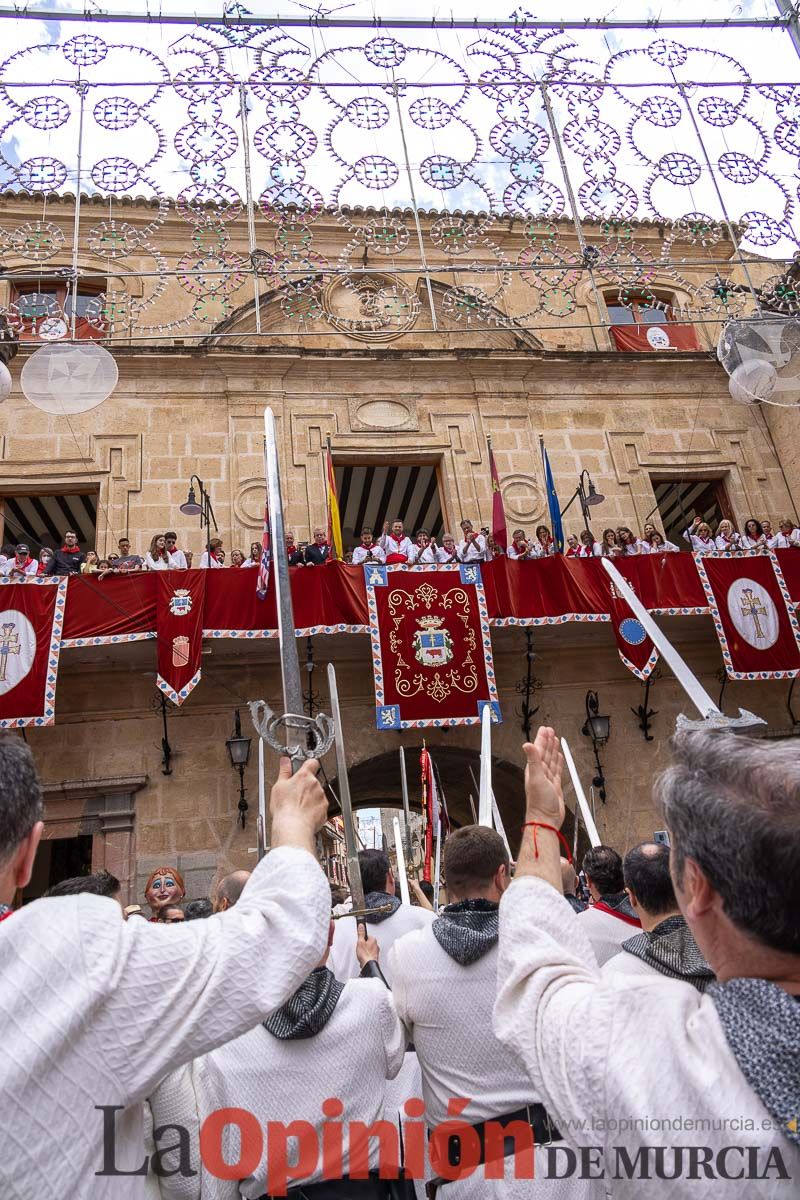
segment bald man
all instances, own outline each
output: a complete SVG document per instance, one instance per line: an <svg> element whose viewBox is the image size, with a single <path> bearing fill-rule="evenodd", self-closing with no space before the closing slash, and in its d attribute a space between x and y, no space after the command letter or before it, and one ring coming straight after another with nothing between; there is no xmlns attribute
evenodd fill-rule
<svg viewBox="0 0 800 1200"><path fill-rule="evenodd" d="M576 893L578 880L573 864L563 857L560 859L561 869L562 887L563 893L568 902L575 912L583 912L587 907L586 903L579 899Z"/></svg>
<svg viewBox="0 0 800 1200"><path fill-rule="evenodd" d="M657 974L684 981L703 993L715 979L713 971L701 953L679 907L670 872L670 847L663 844L644 842L630 849L623 860L624 882L631 905L641 922L641 931L622 942L621 951L603 963L601 974Z"/></svg>
<svg viewBox="0 0 800 1200"><path fill-rule="evenodd" d="M231 873L223 878L218 885L214 905L214 913L223 912L235 905L239 899L246 884L252 872L245 870L239 870Z"/></svg>

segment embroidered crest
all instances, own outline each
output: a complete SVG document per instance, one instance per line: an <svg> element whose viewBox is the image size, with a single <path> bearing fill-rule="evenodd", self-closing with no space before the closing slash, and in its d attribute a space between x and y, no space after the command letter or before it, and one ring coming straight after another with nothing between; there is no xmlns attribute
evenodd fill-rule
<svg viewBox="0 0 800 1200"><path fill-rule="evenodd" d="M177 589L170 600L169 605L170 613L176 617L188 615L191 611L192 607L192 599L189 589Z"/></svg>
<svg viewBox="0 0 800 1200"><path fill-rule="evenodd" d="M453 658L453 641L446 628L441 628L444 618L434 616L425 616L417 620L418 627L413 636L412 645L417 661L423 665L431 667L444 665Z"/></svg>

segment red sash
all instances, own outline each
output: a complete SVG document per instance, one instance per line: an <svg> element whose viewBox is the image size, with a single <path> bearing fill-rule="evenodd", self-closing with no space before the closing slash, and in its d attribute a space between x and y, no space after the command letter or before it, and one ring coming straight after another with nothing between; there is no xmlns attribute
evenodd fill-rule
<svg viewBox="0 0 800 1200"><path fill-rule="evenodd" d="M634 927L641 928L641 923L639 919L632 917L613 908L601 900L596 902L592 907L596 910L598 910L618 918Z"/></svg>
<svg viewBox="0 0 800 1200"><path fill-rule="evenodd" d="M406 563L408 560L407 555L398 553L392 553L386 555L386 564Z"/></svg>
<svg viewBox="0 0 800 1200"><path fill-rule="evenodd" d="M10 908L5 912L0 915L0 922L1 922L8 918L12 915L15 910Z"/></svg>

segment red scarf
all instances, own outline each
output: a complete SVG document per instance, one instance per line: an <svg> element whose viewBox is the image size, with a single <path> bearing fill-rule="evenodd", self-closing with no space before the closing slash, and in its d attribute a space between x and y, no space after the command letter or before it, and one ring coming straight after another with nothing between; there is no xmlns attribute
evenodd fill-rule
<svg viewBox="0 0 800 1200"><path fill-rule="evenodd" d="M47 569L48 562L40 562L38 565L36 574L39 576L44 574Z"/></svg>
<svg viewBox="0 0 800 1200"><path fill-rule="evenodd" d="M1 922L8 918L12 915L15 910L10 907L7 911L0 913L0 922Z"/></svg>
<svg viewBox="0 0 800 1200"><path fill-rule="evenodd" d="M297 553L297 549L296 545L292 543L292 544L287 545L287 557L291 557Z"/></svg>
<svg viewBox="0 0 800 1200"><path fill-rule="evenodd" d="M594 910L602 911L623 921L636 928L641 928L641 923L639 919L627 915L615 909L600 899L593 906Z"/></svg>
<svg viewBox="0 0 800 1200"><path fill-rule="evenodd" d="M64 553L78 554L81 552L79 546L77 545L73 547L68 547L64 544L61 548L61 552Z"/></svg>
<svg viewBox="0 0 800 1200"><path fill-rule="evenodd" d="M31 564L35 561L29 556L28 556L23 564L19 564L19 563L15 557L12 563L12 570L15 566L19 570L26 571L30 564Z"/></svg>
<svg viewBox="0 0 800 1200"><path fill-rule="evenodd" d="M565 553L565 557L581 556L581 549L578 547L569 547Z"/></svg>

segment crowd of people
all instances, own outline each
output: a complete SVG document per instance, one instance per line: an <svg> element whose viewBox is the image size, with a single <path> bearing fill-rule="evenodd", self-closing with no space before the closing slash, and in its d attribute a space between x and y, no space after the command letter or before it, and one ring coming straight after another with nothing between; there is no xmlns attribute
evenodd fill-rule
<svg viewBox="0 0 800 1200"><path fill-rule="evenodd" d="M533 538L517 527L506 549L498 545L487 527L476 530L468 519L461 521L459 541L446 532L438 543L425 528L417 531L412 540L400 519L385 525L377 541L371 528L362 529L359 544L345 554L345 561L354 565L383 564L437 565L488 561L504 555L513 560L528 560L548 557L561 552L548 526L537 525ZM132 551L129 537L119 538L117 553L101 558L95 550L81 551L75 532L67 529L60 549L42 548L37 558L32 557L28 543L4 546L0 555L0 577L81 573L102 579L110 575L152 570L186 569L194 566L194 552L179 548L175 531L154 535L144 556ZM737 552L753 549L800 549L800 529L791 517L781 518L776 532L770 520L748 519L741 534L729 519L720 520L714 528L697 516L683 534L683 542L694 552ZM600 542L589 529L566 536L565 557L618 557L679 551L681 547L665 538L654 524L646 521L641 537L625 526L604 529ZM290 566L315 567L334 561L335 555L325 528L314 528L312 542L296 541L293 532L286 532L286 554ZM213 537L196 565L207 569L259 567L263 546L257 541L252 542L247 553L237 547L231 551L229 560L221 538Z"/></svg>
<svg viewBox="0 0 800 1200"><path fill-rule="evenodd" d="M577 872L561 830L565 816L560 745L553 729L541 728L525 754L524 822L516 864L497 831L470 824L447 835L442 858L447 898L436 913L420 889L417 906L401 903L389 856L377 849L358 856L366 910L355 914L344 896L335 898L315 856L315 835L328 816L313 759L294 774L284 759L270 799L272 849L256 867L223 878L212 895L187 902L184 881L175 868L160 866L146 881L143 906L121 907L118 881L105 872L59 884L47 896L14 911L11 899L29 882L42 829L42 800L30 750L19 737L0 738L0 990L6 1035L0 1044L0 1095L4 1101L4 1192L12 1200L45 1194L51 1180L68 1196L190 1200L414 1200L421 1180L438 1200L527 1200L537 1189L556 1200L722 1197L774 1200L796 1196L800 1171L800 940L797 856L800 852L800 763L793 742L769 743L717 730L683 730L654 792L671 843L643 842L621 856L609 845L590 848Z"/></svg>

